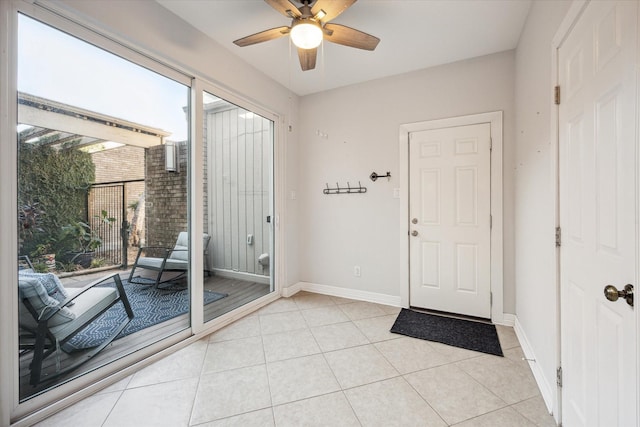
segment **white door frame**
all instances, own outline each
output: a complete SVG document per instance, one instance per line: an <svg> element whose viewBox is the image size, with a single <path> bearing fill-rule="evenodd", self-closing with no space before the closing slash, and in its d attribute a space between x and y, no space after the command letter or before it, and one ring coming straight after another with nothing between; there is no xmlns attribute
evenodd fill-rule
<svg viewBox="0 0 640 427"><path fill-rule="evenodd" d="M492 296L491 319L494 323L501 324L513 325L513 317L506 318L503 309L503 139L503 111L498 111L484 113L405 124L400 125L399 136L399 159L400 223L399 232L400 266L400 289L401 305L406 308L410 306L409 295L410 282L409 277L409 162L409 134L413 132L485 123L489 123L491 127L492 148L491 155L491 213L492 217L491 240L491 290Z"/></svg>
<svg viewBox="0 0 640 427"><path fill-rule="evenodd" d="M580 17L590 0L573 0L571 5L552 40L551 82L554 86L559 84L559 64L558 51L562 43L569 34ZM557 228L560 224L560 198L559 179L560 175L559 164L559 106L551 100L550 114L552 135L552 168L554 188L555 214L555 224ZM561 292L560 267L560 251L556 250L556 291L557 295L556 314L557 333L556 354L556 366L561 366L562 349L561 344ZM558 387L556 391L556 400L552 409L556 420L560 422L562 418L562 390ZM638 399L636 406L636 422L640 421L640 377L636 377L636 387ZM640 339L638 339L637 348L636 372L640 372ZM636 330L640 332L640 315L637 308L635 312ZM636 267L635 282L636 288L640 283L640 272ZM636 95L636 112L640 111L640 96ZM636 226L636 245L640 244L640 232ZM636 203L636 216L640 211L640 196ZM636 58L636 70L640 70L640 58ZM640 150L638 150L636 161L640 165ZM637 71L638 86L640 89L640 71ZM636 179L640 189L640 175L637 174ZM640 30L640 7L637 18ZM636 130L636 143L640 138ZM640 116L637 121L640 123ZM640 253L639 248L636 253Z"/></svg>

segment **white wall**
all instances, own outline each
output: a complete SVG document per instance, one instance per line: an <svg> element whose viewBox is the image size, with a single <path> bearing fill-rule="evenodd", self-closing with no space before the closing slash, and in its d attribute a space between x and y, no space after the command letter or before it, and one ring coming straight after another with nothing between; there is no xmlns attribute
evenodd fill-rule
<svg viewBox="0 0 640 427"><path fill-rule="evenodd" d="M552 78L552 48L551 41L570 4L568 1L533 2L516 53L516 141L515 196L516 307L517 319L523 333L534 352L537 367L542 373L552 396L552 401L556 401L555 377L558 331L559 326L555 315L557 300L556 296L555 241L554 237L555 219L555 187L553 165L551 115L555 110L552 106L553 83Z"/></svg>
<svg viewBox="0 0 640 427"><path fill-rule="evenodd" d="M500 110L504 110L504 157L505 223L504 302L505 312L515 313L515 296L513 282L513 171L515 113L514 108L515 52L509 51L306 96L300 101L300 166L298 192L300 207L300 277L302 281L394 296L400 296L400 274L399 241L400 237L399 199L393 199L393 188L398 186L399 156L397 147L400 124ZM360 183L368 188L367 194L337 195L323 195L322 190L325 186L346 185L347 181L352 185ZM382 179L372 182L368 177L374 171L380 173L391 172L392 180ZM353 270L356 265L361 266L361 277L354 277Z"/></svg>

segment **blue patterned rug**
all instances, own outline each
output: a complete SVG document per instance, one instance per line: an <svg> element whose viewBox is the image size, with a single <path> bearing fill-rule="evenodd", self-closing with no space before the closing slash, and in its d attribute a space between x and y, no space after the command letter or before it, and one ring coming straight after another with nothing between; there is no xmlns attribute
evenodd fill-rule
<svg viewBox="0 0 640 427"><path fill-rule="evenodd" d="M184 288L173 288L166 290L159 290L150 284L129 283L124 278L122 282L133 312L135 316L116 339L120 338L186 313L189 311L189 291ZM104 339L110 335L126 316L123 304L117 303L61 347L66 352L78 351L98 346ZM204 305L209 304L226 297L228 295L204 290ZM115 287L115 283L111 282L100 286L108 286ZM140 278L135 278L137 282Z"/></svg>

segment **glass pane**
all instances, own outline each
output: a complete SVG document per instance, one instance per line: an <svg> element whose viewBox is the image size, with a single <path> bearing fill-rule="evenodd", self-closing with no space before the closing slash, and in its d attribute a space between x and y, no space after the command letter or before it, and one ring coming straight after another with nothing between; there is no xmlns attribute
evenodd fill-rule
<svg viewBox="0 0 640 427"><path fill-rule="evenodd" d="M203 92L204 111L205 191L204 207L205 217L204 230L211 238L206 254L206 267L210 274L205 279L204 320L208 321L271 292L273 288L273 243L272 158L274 135L274 122L208 93ZM217 295L222 295L221 299L211 302Z"/></svg>
<svg viewBox="0 0 640 427"><path fill-rule="evenodd" d="M21 401L189 327L188 184L188 151L189 88L174 81L25 16L20 16L18 56L18 192L19 262L20 364L20 397ZM118 336L108 347L100 348L113 334ZM79 291L95 281L101 282L83 293Z"/></svg>

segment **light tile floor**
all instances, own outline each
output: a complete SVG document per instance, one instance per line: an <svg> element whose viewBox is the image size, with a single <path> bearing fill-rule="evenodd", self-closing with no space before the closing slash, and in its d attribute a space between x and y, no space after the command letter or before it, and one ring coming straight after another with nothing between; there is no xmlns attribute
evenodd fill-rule
<svg viewBox="0 0 640 427"><path fill-rule="evenodd" d="M555 422L546 409L512 328L497 326L505 358L493 356L389 333L399 309L391 307L308 293L301 293L291 298L281 299L195 343L41 422L38 426L95 426L171 426L448 426L554 426Z"/></svg>

